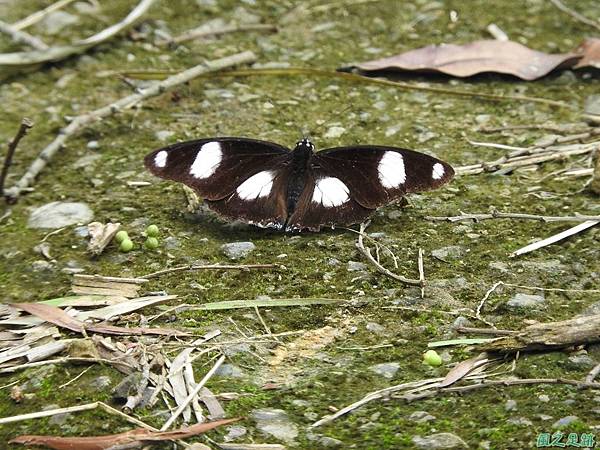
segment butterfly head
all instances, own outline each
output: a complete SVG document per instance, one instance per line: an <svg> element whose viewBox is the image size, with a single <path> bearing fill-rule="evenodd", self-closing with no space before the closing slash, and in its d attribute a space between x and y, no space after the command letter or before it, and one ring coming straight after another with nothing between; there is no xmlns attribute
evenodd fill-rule
<svg viewBox="0 0 600 450"><path fill-rule="evenodd" d="M316 149L315 148L314 144L309 140L310 139L305 137L296 143L295 151L296 150L302 150L306 152L312 152Z"/></svg>

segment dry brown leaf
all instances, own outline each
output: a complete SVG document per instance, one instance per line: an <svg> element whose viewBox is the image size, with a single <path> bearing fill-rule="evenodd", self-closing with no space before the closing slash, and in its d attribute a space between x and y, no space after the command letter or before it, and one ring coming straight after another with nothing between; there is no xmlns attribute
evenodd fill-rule
<svg viewBox="0 0 600 450"><path fill-rule="evenodd" d="M438 387L440 388L449 386L462 379L463 378L475 369L488 362L487 353L482 353L474 357L469 359L461 362L451 369L443 380L439 383Z"/></svg>
<svg viewBox="0 0 600 450"><path fill-rule="evenodd" d="M357 64L357 68L366 72L388 70L415 71L420 72L437 72L458 77L466 77L482 73L489 72L513 75L524 80L535 80L560 67L572 67L582 56L576 53L556 54L549 54L533 50L517 42L492 40L480 40L465 45L445 44L427 46L390 57Z"/></svg>
<svg viewBox="0 0 600 450"><path fill-rule="evenodd" d="M121 225L120 223L108 223L104 224L100 222L92 222L87 225L90 238L87 250L94 255L100 255L111 241L118 231Z"/></svg>
<svg viewBox="0 0 600 450"><path fill-rule="evenodd" d="M30 314L63 328L80 333L84 331L95 333L118 335L142 335L146 334L159 335L171 335L184 336L189 334L178 330L165 328L148 328L136 327L128 328L102 324L87 324L77 319L70 316L65 312L59 308L52 306L39 303L20 303L11 305L17 308L22 309Z"/></svg>
<svg viewBox="0 0 600 450"><path fill-rule="evenodd" d="M174 431L156 432L141 428L134 429L123 433L102 436L80 437L66 437L35 435L26 435L18 436L8 443L30 445L44 445L53 449L60 450L104 450L109 448L126 444L137 444L141 445L145 442L153 442L182 439L203 433L210 430L239 420L237 417L233 419L227 419L184 427Z"/></svg>
<svg viewBox="0 0 600 450"><path fill-rule="evenodd" d="M600 38L588 38L574 51L583 55L583 56L577 63L574 67L575 69L582 68L592 67L600 69Z"/></svg>

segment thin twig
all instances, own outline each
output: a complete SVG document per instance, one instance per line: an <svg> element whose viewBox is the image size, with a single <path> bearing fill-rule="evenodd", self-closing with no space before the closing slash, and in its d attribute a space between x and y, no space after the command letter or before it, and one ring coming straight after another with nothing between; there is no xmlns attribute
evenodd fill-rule
<svg viewBox="0 0 600 450"><path fill-rule="evenodd" d="M192 401L198 394L202 389L208 380L213 376L216 371L222 364L225 360L225 356L223 354L215 364L204 377L195 387L177 409L165 423L161 428L160 431L166 431L174 422L188 406Z"/></svg>
<svg viewBox="0 0 600 450"><path fill-rule="evenodd" d="M18 43L22 43L27 45L37 50L45 50L49 48L42 40L28 33L21 31L17 29L13 26L5 22L0 20L0 32L7 34L14 42Z"/></svg>
<svg viewBox="0 0 600 450"><path fill-rule="evenodd" d="M276 25L264 24L230 24L221 26L218 28L208 28L204 25L187 31L169 40L164 41L165 44L169 44L173 43L177 44L191 40L199 39L203 37L220 35L229 33L251 31L262 31L275 32L278 30Z"/></svg>
<svg viewBox="0 0 600 450"><path fill-rule="evenodd" d="M511 330L495 329L485 328L463 327L457 327L455 330L460 333L471 333L491 335L502 336L511 335L519 332L517 331Z"/></svg>
<svg viewBox="0 0 600 450"><path fill-rule="evenodd" d="M600 364L598 364L592 368L586 377L585 380L586 383L592 383L596 377L600 374Z"/></svg>
<svg viewBox="0 0 600 450"><path fill-rule="evenodd" d="M500 281L496 283L486 292L486 293L478 305L476 311L476 317L483 322L495 329L496 327L494 324L486 320L481 317L481 312L485 303L489 297L499 286L503 284L503 283L504 282Z"/></svg>
<svg viewBox="0 0 600 450"><path fill-rule="evenodd" d="M4 196L4 186L7 174L11 164L16 149L21 139L26 135L28 130L33 127L33 123L28 118L24 118L21 123L16 135L10 143L8 149L0 175L0 195Z"/></svg>
<svg viewBox="0 0 600 450"><path fill-rule="evenodd" d="M477 222L492 219L509 219L530 220L534 220L547 223L550 222L584 222L592 220L596 220L600 221L600 216L593 216L576 214L572 216L546 216L522 213L500 212L493 208L490 213L468 213L460 212L460 215L456 216L425 216L424 220L455 222L468 221Z"/></svg>
<svg viewBox="0 0 600 450"><path fill-rule="evenodd" d="M12 24L12 27L17 30L21 30L30 26L44 19L48 15L53 12L66 6L75 0L59 0L49 5L49 6L44 9L36 12L19 21Z"/></svg>
<svg viewBox="0 0 600 450"><path fill-rule="evenodd" d="M420 247L418 253L418 264L419 276L419 280L421 284L421 298L423 299L425 296L425 275L424 270L423 251Z"/></svg>
<svg viewBox="0 0 600 450"><path fill-rule="evenodd" d="M141 278L149 279L158 277L167 274L184 271L207 270L239 270L262 269L281 268L281 265L275 264L251 264L229 265L214 264L212 265L184 265L162 270L145 275Z"/></svg>
<svg viewBox="0 0 600 450"><path fill-rule="evenodd" d="M390 271L378 262L373 256L370 248L364 246L363 238L368 223L363 222L360 226L360 228L356 245L357 248L367 259L370 262L375 266L378 271L384 274L389 277L406 284L410 285L414 285L423 287L422 280L418 279L417 280L408 278Z"/></svg>
<svg viewBox="0 0 600 450"><path fill-rule="evenodd" d="M560 241L566 238L579 233L600 223L600 220L589 220L547 238L521 248L511 253L510 256L513 257L529 253L536 250Z"/></svg>
<svg viewBox="0 0 600 450"><path fill-rule="evenodd" d="M585 24L593 27L600 32L600 22L590 19L571 9L565 5L559 0L550 0L557 8L564 12L568 14L575 19Z"/></svg>
<svg viewBox="0 0 600 450"><path fill-rule="evenodd" d="M76 376L58 387L60 389L61 389L71 384L81 377L94 366L89 366L81 372Z"/></svg>
<svg viewBox="0 0 600 450"><path fill-rule="evenodd" d="M123 98L115 102L86 114L75 117L69 125L60 131L57 137L43 150L20 180L4 194L16 200L26 188L32 185L35 179L53 157L62 147L67 139L88 125L123 110L130 108L142 101L160 94L166 91L189 81L204 73L221 70L233 66L252 62L256 60L254 53L247 51L227 57L212 61L202 63L154 84L147 88Z"/></svg>

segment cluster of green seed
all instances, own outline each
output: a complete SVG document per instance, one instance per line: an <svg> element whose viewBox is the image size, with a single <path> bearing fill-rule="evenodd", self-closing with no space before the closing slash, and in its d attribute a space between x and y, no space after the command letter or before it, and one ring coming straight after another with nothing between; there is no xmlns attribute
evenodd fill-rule
<svg viewBox="0 0 600 450"><path fill-rule="evenodd" d="M147 227L145 231L146 240L144 244L144 247L150 250L158 249L159 243L157 237L159 234L159 229L157 225L152 224ZM117 232L114 238L119 245L119 250L126 253L134 249L134 244L126 231L122 230Z"/></svg>

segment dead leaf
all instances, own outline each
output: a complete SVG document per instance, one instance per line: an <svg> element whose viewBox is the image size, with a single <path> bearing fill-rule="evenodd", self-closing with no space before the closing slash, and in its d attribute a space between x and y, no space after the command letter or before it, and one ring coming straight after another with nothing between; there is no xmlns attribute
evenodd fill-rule
<svg viewBox="0 0 600 450"><path fill-rule="evenodd" d="M488 362L487 353L482 353L474 357L469 359L461 362L449 371L445 378L440 382L438 386L440 388L449 386L462 379L463 378L475 369Z"/></svg>
<svg viewBox="0 0 600 450"><path fill-rule="evenodd" d="M582 56L576 53L556 54L549 54L533 50L517 42L492 40L480 40L465 45L445 44L427 46L390 57L357 64L357 68L366 72L389 70L394 70L424 72L436 72L458 77L467 77L481 73L489 72L513 75L524 80L534 80L544 76L553 70L562 67L572 67Z"/></svg>
<svg viewBox="0 0 600 450"><path fill-rule="evenodd" d="M574 67L575 69L591 67L595 68L600 69L600 38L588 38L574 51L583 55L583 56L577 63Z"/></svg>
<svg viewBox="0 0 600 450"><path fill-rule="evenodd" d="M189 334L178 330L165 328L149 328L135 327L127 328L104 324L87 324L77 319L70 316L65 312L59 308L39 303L19 303L17 304L10 304L16 308L22 309L30 314L63 328L80 333L85 331L94 333L118 335L171 335L184 336Z"/></svg>
<svg viewBox="0 0 600 450"><path fill-rule="evenodd" d="M126 444L132 445L137 444L141 445L145 442L156 442L188 438L205 432L210 430L239 420L239 418L227 419L184 427L174 431L156 432L141 428L134 429L123 433L102 436L80 437L62 437L46 435L22 435L13 439L8 443L28 445L44 445L53 449L60 450L104 450L109 448Z"/></svg>
<svg viewBox="0 0 600 450"><path fill-rule="evenodd" d="M94 255L100 255L116 234L120 227L121 223L109 223L105 224L98 222L92 222L87 225L90 238L87 250Z"/></svg>

